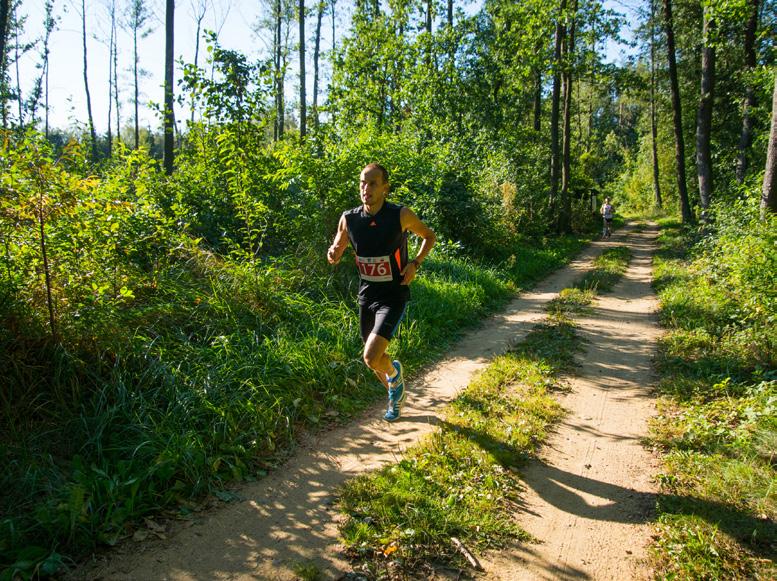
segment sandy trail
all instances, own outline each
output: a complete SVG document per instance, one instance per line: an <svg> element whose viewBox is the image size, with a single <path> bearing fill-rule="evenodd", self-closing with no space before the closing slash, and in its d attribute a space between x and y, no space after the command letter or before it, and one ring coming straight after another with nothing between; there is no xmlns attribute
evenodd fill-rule
<svg viewBox="0 0 777 581"><path fill-rule="evenodd" d="M571 382L571 392L561 401L569 414L549 441L538 459L521 472L526 487L524 511L516 518L540 543L519 545L492 558L485 564L491 579L518 580L565 580L569 579L628 580L648 578L650 574L645 564L646 546L649 542L656 489L650 478L656 471L656 461L639 441L647 433L647 420L654 412L652 358L659 331L655 315L657 304L651 285L651 259L656 231L651 229L641 233L631 233L626 236L633 255L627 274L611 292L598 298L592 312L578 319L579 333L587 343L582 365Z"/></svg>
<svg viewBox="0 0 777 581"><path fill-rule="evenodd" d="M591 341L579 385L564 403L571 413L546 453L549 459L527 471L527 490L533 518L540 526L525 521L524 526L546 544L521 547L519 552L505 552L486 564L494 579L559 578L560 572L570 578L627 579L634 575L617 576L614 562L639 560L641 541L635 541L630 528L642 522L651 502L647 478L651 472L637 442L651 407L644 384L650 380L650 358L654 328L649 277L651 232L641 234L618 233L609 243L593 242L574 262L545 279L531 292L523 293L497 314L460 340L443 361L409 380L409 397L402 420L392 425L381 420L383 405L373 407L349 424L303 442L294 457L262 480L239 489L240 501L210 512L191 527L174 526L167 540L126 544L72 573L71 579L127 579L138 580L295 579L294 565L314 562L325 579L335 579L350 570L337 539L338 514L333 507L335 489L348 479L396 460L402 451L433 429L442 407L467 386L473 374L487 365L490 359L524 337L531 327L544 317L543 305L590 268L592 259L606 247L626 237L637 255L624 283L609 296L600 300L595 314L581 322L585 337ZM614 554L604 565L597 559L600 549ZM586 537L591 543L581 548L578 537ZM528 568L529 577L518 576ZM549 508L560 513L550 517Z"/></svg>

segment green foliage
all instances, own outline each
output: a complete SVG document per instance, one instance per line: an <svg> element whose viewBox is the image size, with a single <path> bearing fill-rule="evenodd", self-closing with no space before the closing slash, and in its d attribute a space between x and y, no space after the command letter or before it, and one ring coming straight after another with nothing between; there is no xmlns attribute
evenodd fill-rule
<svg viewBox="0 0 777 581"><path fill-rule="evenodd" d="M216 33L206 30L205 37L209 64L213 67L210 72L191 64L183 64L183 78L179 83L184 92L178 98L182 101L186 92L190 93L194 103L201 103L204 117L210 122L240 125L248 121L261 122L265 116L268 106L271 73L267 63L250 63L245 55L235 51L221 48Z"/></svg>
<svg viewBox="0 0 777 581"><path fill-rule="evenodd" d="M0 272L0 361L9 387L0 393L0 457L3 461L0 539L0 566L25 576L59 561L59 554L76 557L100 544L114 544L129 536L139 519L162 509L185 510L190 499L218 489L227 482L264 473L292 450L297 428L344 420L382 392L362 363L354 296L358 281L347 256L342 267L331 269L322 257L341 211L356 204L358 170L371 160L384 160L392 173L393 198L414 208L438 230L445 219L453 224L474 210L466 206L446 206L449 171L436 150L416 156L413 141L366 138L331 148L320 158L314 148L285 141L268 147L248 125L199 126L192 130L174 176L165 179L146 151L117 147L112 160L93 174L78 143L70 143L59 157L36 135L6 140L3 151ZM480 237L472 229L466 244L454 237L429 259L414 286L410 313L392 347L411 371L430 360L466 326L504 302L513 291L563 263L582 245L582 239L535 240L528 246L516 238ZM504 262L488 264L471 256L475 249L498 244L512 252ZM51 318L47 306L47 288L52 294ZM47 252L48 269L44 268L42 239ZM474 195L459 189L459 200Z"/></svg>
<svg viewBox="0 0 777 581"><path fill-rule="evenodd" d="M661 392L665 395L651 430L654 442L666 449L661 485L659 536L655 548L655 558L660 576L684 578L771 578L775 572L775 544L777 540L774 444L777 439L777 383L774 376L776 341L773 321L777 312L773 291L777 269L773 256L774 220L758 221L755 203L737 202L715 210L713 227L699 235L668 224L661 238L662 254L656 261L656 282L660 292L662 321L669 331L660 344Z"/></svg>

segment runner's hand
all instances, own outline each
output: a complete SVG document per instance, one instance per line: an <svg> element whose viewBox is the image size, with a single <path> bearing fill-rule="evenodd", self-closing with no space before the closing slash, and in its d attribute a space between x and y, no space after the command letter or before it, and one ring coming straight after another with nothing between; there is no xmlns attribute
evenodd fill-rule
<svg viewBox="0 0 777 581"><path fill-rule="evenodd" d="M402 277L403 275L403 281L399 284L404 285L408 285L412 282L416 275L417 268L415 262L409 262L401 272Z"/></svg>
<svg viewBox="0 0 777 581"><path fill-rule="evenodd" d="M327 259L330 264L335 265L339 263L340 259L341 258L336 256L336 251L334 247L329 247L328 251L327 252Z"/></svg>

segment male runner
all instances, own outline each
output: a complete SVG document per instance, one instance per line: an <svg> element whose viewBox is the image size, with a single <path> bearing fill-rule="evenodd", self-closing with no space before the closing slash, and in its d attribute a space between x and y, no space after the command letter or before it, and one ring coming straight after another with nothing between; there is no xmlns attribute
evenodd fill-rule
<svg viewBox="0 0 777 581"><path fill-rule="evenodd" d="M330 264L338 264L349 242L356 253L356 262L361 280L358 294L361 335L364 342L363 360L376 374L388 391L388 408L383 418L391 423L399 419L406 394L401 363L396 360L392 362L386 353L387 347L405 312L406 304L410 297L409 285L415 277L417 271L435 243L436 235L409 208L386 201L389 186L387 169L377 164L369 164L360 173L360 190L362 205L342 213L333 243L327 251L327 258ZM413 261L408 261L407 250L408 231L423 239L420 249Z"/></svg>
<svg viewBox="0 0 777 581"><path fill-rule="evenodd" d="M612 223L615 211L614 207L611 203L610 198L606 197L604 202L600 210L603 220L603 238L610 238L611 235Z"/></svg>

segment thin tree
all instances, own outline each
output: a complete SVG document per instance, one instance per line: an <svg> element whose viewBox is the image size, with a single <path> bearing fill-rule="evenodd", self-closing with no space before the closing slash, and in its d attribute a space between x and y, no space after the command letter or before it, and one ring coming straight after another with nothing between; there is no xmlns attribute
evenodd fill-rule
<svg viewBox="0 0 777 581"><path fill-rule="evenodd" d="M314 131L318 134L319 127L318 104L319 82L319 69L320 47L322 21L325 5L324 0L319 0L317 7L317 18L314 48L314 55L313 59L314 63L313 98L312 104Z"/></svg>
<svg viewBox="0 0 777 581"><path fill-rule="evenodd" d="M283 137L284 121L283 86L281 71L282 17L282 0L276 0L274 6L274 78L275 100L275 123L274 138L276 142Z"/></svg>
<svg viewBox="0 0 777 581"><path fill-rule="evenodd" d="M91 143L91 153L93 162L97 160L97 142L92 111L91 100L88 78L87 32L86 13L85 0L82 0L81 5L82 34L83 56L83 76L86 98L88 121Z"/></svg>
<svg viewBox="0 0 777 581"><path fill-rule="evenodd" d="M306 108L306 81L305 58L305 0L299 0L298 9L299 31L299 49L300 83L300 135L303 139L307 133L306 122L307 113Z"/></svg>
<svg viewBox="0 0 777 581"><path fill-rule="evenodd" d="M428 36L427 41L426 63L428 68L431 68L433 60L432 26L433 24L433 0L427 0L426 4L425 25L425 30Z"/></svg>
<svg viewBox="0 0 777 581"><path fill-rule="evenodd" d="M3 128L7 128L7 122L6 95L5 86L7 55L6 51L7 45L7 36L9 21L10 6L11 0L0 0L0 105L2 117Z"/></svg>
<svg viewBox="0 0 777 581"><path fill-rule="evenodd" d="M767 157L762 188L761 209L762 217L766 215L766 212L777 213L777 70L774 70L775 76L773 92L771 126L769 140L767 148Z"/></svg>
<svg viewBox="0 0 777 581"><path fill-rule="evenodd" d="M651 111L651 132L652 166L654 198L655 206L660 209L662 206L662 199L660 187L660 181L659 164L657 144L657 123L656 90L655 41L655 0L651 0L650 3L650 99Z"/></svg>
<svg viewBox="0 0 777 581"><path fill-rule="evenodd" d="M0 0L0 61L4 62L6 54L6 42L8 27L8 22L11 0Z"/></svg>
<svg viewBox="0 0 777 581"><path fill-rule="evenodd" d="M577 0L573 0L570 17L569 32L564 53L563 86L564 97L563 102L563 126L561 187L558 222L558 231L564 233L571 232L571 198L569 190L571 163L571 120L573 72L575 57L575 38L577 7Z"/></svg>
<svg viewBox="0 0 777 581"><path fill-rule="evenodd" d="M750 12L744 35L744 43L745 69L744 73L745 87L745 94L742 107L742 126L739 143L736 170L736 179L741 184L744 180L748 167L748 151L752 143L753 121L750 113L756 105L756 100L752 76L756 66L756 57L755 42L759 13L759 0L749 0Z"/></svg>
<svg viewBox="0 0 777 581"><path fill-rule="evenodd" d="M116 4L115 0L110 0L108 6L110 22L109 50L108 91L108 113L107 118L108 122L107 127L108 155L109 159L112 155L113 144L112 129L112 115L114 88L113 84L115 77L113 73L113 68L114 64L113 55L115 51L116 33ZM120 129L117 125L117 135Z"/></svg>
<svg viewBox="0 0 777 581"><path fill-rule="evenodd" d="M20 45L20 39L19 34L23 27L26 20L25 16L19 19L18 10L20 6L20 2L16 2L13 7L14 46L14 52L15 54L14 63L16 83L16 97L18 109L18 123L20 127L24 125L23 95L21 87L20 67L19 66L21 54L24 50Z"/></svg>
<svg viewBox="0 0 777 581"><path fill-rule="evenodd" d="M139 120L139 79L141 72L139 67L138 38L146 36L148 32L143 29L148 21L150 14L143 0L131 0L128 13L128 25L131 31L133 42L133 60L134 104L134 148L139 149L139 137L140 133Z"/></svg>
<svg viewBox="0 0 777 581"><path fill-rule="evenodd" d="M174 128L175 124L173 106L174 90L173 86L174 80L174 20L175 0L166 0L165 35L165 72L164 95L164 157L163 162L166 175L172 175L174 158Z"/></svg>
<svg viewBox="0 0 777 581"><path fill-rule="evenodd" d="M202 24L206 13L207 7L206 0L192 0L191 4L192 10L196 24L195 41L194 65L195 69L198 67L198 63L200 44L200 39ZM190 123L194 123L195 118L196 98L196 90L192 90L190 100Z"/></svg>
<svg viewBox="0 0 777 581"><path fill-rule="evenodd" d="M563 21L567 5L565 0L561 0L556 22L555 29L554 64L551 100L551 134L550 195L551 206L555 206L558 196L560 173L559 127L560 94L562 59L562 47L565 39L566 29Z"/></svg>
<svg viewBox="0 0 777 581"><path fill-rule="evenodd" d="M336 49L336 6L337 0L330 0L331 11L332 35L332 56L334 57Z"/></svg>
<svg viewBox="0 0 777 581"><path fill-rule="evenodd" d="M693 218L688 197L685 166L685 151L682 122L682 113L676 59L671 0L663 0L665 33L667 38L667 47L673 117L675 137L675 151L678 192L680 200L682 220L685 224L693 223Z"/></svg>
<svg viewBox="0 0 777 581"><path fill-rule="evenodd" d="M543 79L541 67L538 65L534 67L534 82L535 80L533 95L533 128L535 132L541 132L542 92L542 87Z"/></svg>
<svg viewBox="0 0 777 581"><path fill-rule="evenodd" d="M701 206L705 212L709 207L713 193L713 186L711 152L711 131L713 107L715 78L715 49L711 37L714 25L710 5L705 5L703 11L703 42L701 60L701 90L697 114L696 137L696 160Z"/></svg>
<svg viewBox="0 0 777 581"><path fill-rule="evenodd" d="M43 95L46 88L50 36L55 23L53 16L53 9L52 0L46 0L44 4L44 32L40 54L41 62L36 68L42 72L35 79L27 101L26 108L29 113L31 124L37 123L38 119L37 113L41 100L47 98ZM48 135L48 128L45 126L45 134ZM47 107L47 100L44 100L44 106ZM44 110L44 117L47 117L47 112Z"/></svg>
<svg viewBox="0 0 777 581"><path fill-rule="evenodd" d="M121 139L121 124L119 91L118 78L118 29L117 27L113 47L113 52L110 56L113 62L113 89L114 93L113 96L115 108L116 132L116 138Z"/></svg>
<svg viewBox="0 0 777 581"><path fill-rule="evenodd" d="M46 0L45 7L45 14L44 27L45 31L42 54L43 66L42 73L44 81L44 133L47 139L49 136L49 75L50 37L55 27L56 21L53 15L53 0Z"/></svg>

